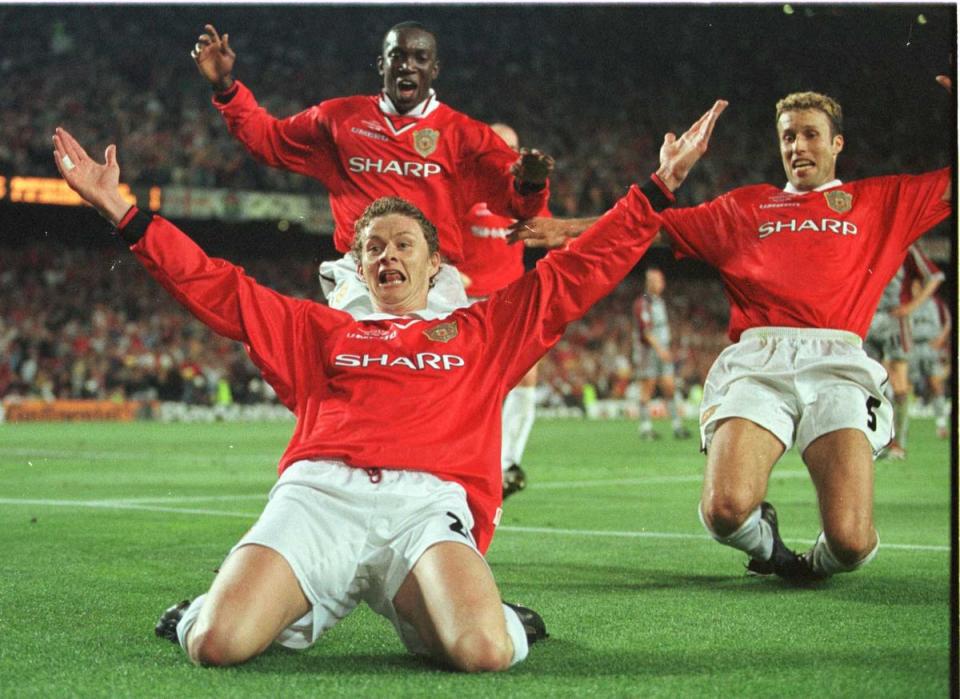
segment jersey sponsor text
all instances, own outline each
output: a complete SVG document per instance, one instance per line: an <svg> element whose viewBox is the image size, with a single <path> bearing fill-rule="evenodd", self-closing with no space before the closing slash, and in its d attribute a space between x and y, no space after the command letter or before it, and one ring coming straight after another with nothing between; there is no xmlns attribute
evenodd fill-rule
<svg viewBox="0 0 960 699"><path fill-rule="evenodd" d="M759 238L763 239L781 231L800 232L806 231L815 232L828 232L845 236L858 234L858 228L855 223L828 218L822 218L818 220L810 219L799 221L795 219L784 221L769 221L761 224L758 230Z"/></svg>
<svg viewBox="0 0 960 699"><path fill-rule="evenodd" d="M367 354L339 354L335 356L334 361L335 366L350 367L384 366L389 367L400 366L417 371L428 369L447 371L466 365L462 356L424 352L416 354L410 357L405 356L393 357L385 353L377 355Z"/></svg>
<svg viewBox="0 0 960 699"><path fill-rule="evenodd" d="M373 172L387 174L394 174L407 177L414 177L427 178L441 173L442 169L440 165L436 163L388 160L367 158L359 155L348 159L350 171L359 173L366 172Z"/></svg>

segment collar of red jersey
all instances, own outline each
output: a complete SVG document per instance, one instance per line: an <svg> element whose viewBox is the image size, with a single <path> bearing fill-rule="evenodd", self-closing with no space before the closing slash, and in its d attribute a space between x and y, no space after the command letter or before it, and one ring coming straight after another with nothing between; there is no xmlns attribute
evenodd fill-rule
<svg viewBox="0 0 960 699"><path fill-rule="evenodd" d="M379 321L386 320L402 322L405 321L429 321L442 319L450 315L450 311L441 312L428 309L421 309L421 310L401 315L379 312L374 312L357 317L356 320L361 321Z"/></svg>
<svg viewBox="0 0 960 699"><path fill-rule="evenodd" d="M379 109L386 115L409 117L420 119L424 118L430 114L440 106L440 102L436 97L436 93L434 89L430 88L428 95L422 102L407 112L401 115L384 91L381 91L379 98Z"/></svg>
<svg viewBox="0 0 960 699"><path fill-rule="evenodd" d="M840 186L842 183L840 179L835 179L811 190L816 192L820 192ZM799 190L791 183L788 182L784 188L784 192L791 194L804 194L808 192Z"/></svg>

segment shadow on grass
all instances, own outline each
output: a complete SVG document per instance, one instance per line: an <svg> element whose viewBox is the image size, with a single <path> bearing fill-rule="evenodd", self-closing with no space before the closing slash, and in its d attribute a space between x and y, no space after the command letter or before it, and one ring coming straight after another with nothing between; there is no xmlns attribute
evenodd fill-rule
<svg viewBox="0 0 960 699"><path fill-rule="evenodd" d="M546 600L551 592L559 593L644 592L667 590L681 591L685 588L697 593L707 593L755 595L812 594L863 604L922 606L949 602L949 580L945 578L881 574L869 568L854 573L838 575L824 581L805 583L790 582L774 576L766 577L747 576L744 571L721 575L695 572L678 573L674 570L639 569L635 567L556 564L538 564L529 566L515 564L497 567L497 578L513 595L515 590L529 591Z"/></svg>

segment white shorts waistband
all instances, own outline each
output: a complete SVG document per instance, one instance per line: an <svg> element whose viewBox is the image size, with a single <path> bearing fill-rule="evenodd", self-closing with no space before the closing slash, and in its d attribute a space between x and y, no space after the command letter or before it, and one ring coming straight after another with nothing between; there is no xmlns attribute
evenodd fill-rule
<svg viewBox="0 0 960 699"><path fill-rule="evenodd" d="M862 348L862 339L856 334L848 331L833 329L780 327L768 326L748 329L741 334L741 340L768 338L774 337L819 340L832 340L844 342L858 348Z"/></svg>

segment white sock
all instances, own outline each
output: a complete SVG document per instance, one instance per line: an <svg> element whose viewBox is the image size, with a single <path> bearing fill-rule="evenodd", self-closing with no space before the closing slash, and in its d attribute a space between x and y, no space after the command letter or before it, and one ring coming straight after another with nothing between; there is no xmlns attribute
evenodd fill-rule
<svg viewBox="0 0 960 699"><path fill-rule="evenodd" d="M808 555L814 572L826 575L853 571L872 561L876 556L879 546L879 536L875 546L865 557L852 565L847 565L839 561L830 549L824 533L820 532L816 542Z"/></svg>
<svg viewBox="0 0 960 699"><path fill-rule="evenodd" d="M514 652L511 666L515 665L523 661L527 657L529 650L529 645L527 639L526 632L517 612L505 604L502 604L505 618L507 633L513 642Z"/></svg>
<svg viewBox="0 0 960 699"><path fill-rule="evenodd" d="M509 392L504 402L502 414L502 471L506 471L512 464L521 464L524 451L535 420L536 388L532 386L528 387L518 386Z"/></svg>
<svg viewBox="0 0 960 699"><path fill-rule="evenodd" d="M726 536L721 536L715 533L707 524L700 507L697 508L700 520L704 527L717 542L745 552L753 559L766 561L771 557L773 550L773 536L769 524L761 518L761 508L758 506L735 532Z"/></svg>
<svg viewBox="0 0 960 699"><path fill-rule="evenodd" d="M679 392L676 392L671 400L667 402L669 414L671 418L673 430L677 430L683 426L683 422L680 413L680 404L681 400Z"/></svg>
<svg viewBox="0 0 960 699"><path fill-rule="evenodd" d="M942 428L946 427L946 401L943 395L933 397L932 404L933 412L935 419L935 424L937 428Z"/></svg>
<svg viewBox="0 0 960 699"><path fill-rule="evenodd" d="M181 618L177 626L177 634L179 642L182 648L187 652L187 638L189 631L197 620L202 607L205 595L201 595L194 599Z"/></svg>

